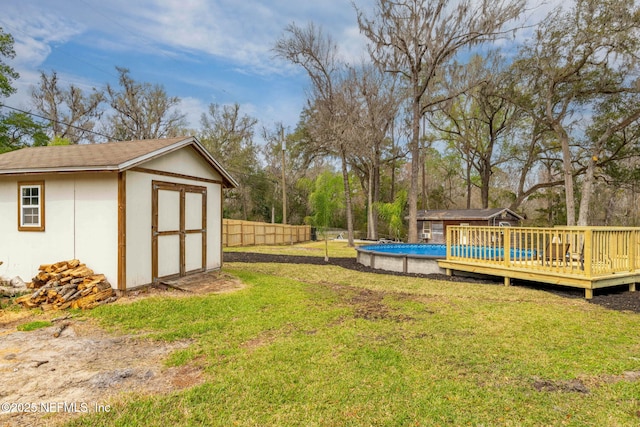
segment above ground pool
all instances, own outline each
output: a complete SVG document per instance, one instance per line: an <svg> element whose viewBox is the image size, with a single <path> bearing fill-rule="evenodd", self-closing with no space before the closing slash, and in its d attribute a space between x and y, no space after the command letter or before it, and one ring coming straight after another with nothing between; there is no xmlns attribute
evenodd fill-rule
<svg viewBox="0 0 640 427"><path fill-rule="evenodd" d="M437 260L446 258L447 244L376 244L357 247L357 261L361 264L373 268L396 272L424 274L442 274L446 271L438 266ZM468 245L451 245L451 256L458 257L488 259L496 260L502 258L504 254L504 248L495 247ZM535 259L536 251L510 249L510 257L522 260Z"/></svg>
<svg viewBox="0 0 640 427"><path fill-rule="evenodd" d="M446 244L375 244L371 245L361 246L357 248L357 261L361 264L369 267L388 271L421 274L441 274L445 271L439 267L437 261L446 257Z"/></svg>

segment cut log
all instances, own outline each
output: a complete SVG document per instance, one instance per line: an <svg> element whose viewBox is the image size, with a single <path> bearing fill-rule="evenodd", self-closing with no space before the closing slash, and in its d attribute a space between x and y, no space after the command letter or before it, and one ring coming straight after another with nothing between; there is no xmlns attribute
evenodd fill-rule
<svg viewBox="0 0 640 427"><path fill-rule="evenodd" d="M90 269L83 265L82 265L74 269L69 272L69 275L71 275L74 277L80 277L92 275L94 274L93 270Z"/></svg>
<svg viewBox="0 0 640 427"><path fill-rule="evenodd" d="M101 281L96 285L96 289L97 287L99 291L110 289L112 289L111 284L105 281Z"/></svg>
<svg viewBox="0 0 640 427"><path fill-rule="evenodd" d="M61 284L62 283L71 282L74 280L73 276L67 276L60 279Z"/></svg>
<svg viewBox="0 0 640 427"><path fill-rule="evenodd" d="M50 311L55 309L54 304L44 303L39 305L42 310L45 311Z"/></svg>
<svg viewBox="0 0 640 427"><path fill-rule="evenodd" d="M22 295L26 293L30 296L30 290L26 288L19 288L3 286L0 286L0 296L12 297Z"/></svg>
<svg viewBox="0 0 640 427"><path fill-rule="evenodd" d="M54 332L53 337L58 338L61 334L70 324L70 322L64 322L58 326Z"/></svg>
<svg viewBox="0 0 640 427"><path fill-rule="evenodd" d="M62 310L66 309L70 307L72 303L72 301L69 301L65 302L56 306L57 311L58 310Z"/></svg>
<svg viewBox="0 0 640 427"><path fill-rule="evenodd" d="M39 271L28 285L30 289L28 294L16 299L17 303L29 308L40 307L44 310L57 310L71 307L84 309L96 305L114 296L114 293L104 274L97 274L91 269L76 259L50 264L40 264Z"/></svg>
<svg viewBox="0 0 640 427"><path fill-rule="evenodd" d="M79 308L84 309L93 303L109 298L113 296L113 292L112 288L107 290L101 291L97 293L93 293L82 297L74 301L71 305L72 308Z"/></svg>
<svg viewBox="0 0 640 427"><path fill-rule="evenodd" d="M93 293L93 287L91 288L86 288L81 290L80 293L81 297L83 297L90 294L91 293Z"/></svg>

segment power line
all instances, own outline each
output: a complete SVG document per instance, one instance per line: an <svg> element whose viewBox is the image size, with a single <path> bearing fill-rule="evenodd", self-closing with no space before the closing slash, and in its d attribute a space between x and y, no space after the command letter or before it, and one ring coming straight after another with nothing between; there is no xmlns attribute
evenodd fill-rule
<svg viewBox="0 0 640 427"><path fill-rule="evenodd" d="M42 116L38 114L30 112L20 109L3 104L0 104L0 107L6 108L44 120L54 123L63 125L85 132L93 134L107 138L107 140L112 141L122 141L120 139L91 130L86 129L61 121Z"/></svg>

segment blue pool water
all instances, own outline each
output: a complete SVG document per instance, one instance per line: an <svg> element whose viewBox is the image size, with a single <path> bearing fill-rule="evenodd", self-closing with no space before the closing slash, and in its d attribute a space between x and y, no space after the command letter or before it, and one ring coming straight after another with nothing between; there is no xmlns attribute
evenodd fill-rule
<svg viewBox="0 0 640 427"><path fill-rule="evenodd" d="M369 251L399 255L412 255L437 258L446 258L446 244L377 244L375 245L360 246L359 250ZM453 245L451 249L453 257L454 256L489 259L495 259L502 258L504 253L504 249L484 246L462 245ZM535 251L529 250L522 250L510 249L511 258L528 259L535 258Z"/></svg>
<svg viewBox="0 0 640 427"><path fill-rule="evenodd" d="M360 250L370 251L400 255L417 255L429 257L437 257L446 258L446 244L376 244L374 245L368 245L359 247Z"/></svg>

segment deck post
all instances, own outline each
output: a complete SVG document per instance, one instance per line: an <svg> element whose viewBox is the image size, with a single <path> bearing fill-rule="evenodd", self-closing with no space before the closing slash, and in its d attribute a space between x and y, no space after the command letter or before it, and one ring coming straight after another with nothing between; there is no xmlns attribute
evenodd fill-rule
<svg viewBox="0 0 640 427"><path fill-rule="evenodd" d="M591 228L587 228L584 232L583 258L584 274L587 278L591 279L592 277L593 243L593 231Z"/></svg>
<svg viewBox="0 0 640 427"><path fill-rule="evenodd" d="M634 282L629 284L629 292L635 292L636 290L636 283Z"/></svg>
<svg viewBox="0 0 640 427"><path fill-rule="evenodd" d="M628 241L629 249L629 271L635 271L636 267L636 258L637 232L633 230L629 232L629 243Z"/></svg>
<svg viewBox="0 0 640 427"><path fill-rule="evenodd" d="M589 288L586 288L585 291L585 299L587 300L591 300L593 297L593 289Z"/></svg>
<svg viewBox="0 0 640 427"><path fill-rule="evenodd" d="M504 279L504 286L510 286L511 284L511 278L505 276Z"/></svg>
<svg viewBox="0 0 640 427"><path fill-rule="evenodd" d="M504 236L503 243L503 253L504 265L509 268L511 261L511 234L510 227L504 227L503 236Z"/></svg>

